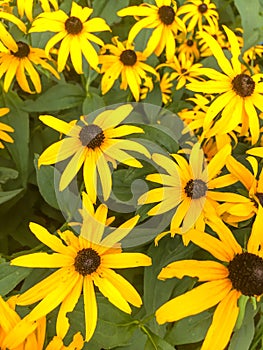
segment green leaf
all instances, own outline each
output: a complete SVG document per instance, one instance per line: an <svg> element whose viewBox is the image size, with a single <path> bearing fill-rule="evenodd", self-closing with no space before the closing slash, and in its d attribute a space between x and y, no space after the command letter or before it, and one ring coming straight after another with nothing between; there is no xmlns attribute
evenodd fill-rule
<svg viewBox="0 0 263 350"><path fill-rule="evenodd" d="M52 87L45 92L40 95L36 100L29 100L25 101L23 109L29 112L46 112L57 111L74 107L79 106L83 101L85 97L84 92L81 86L68 83L61 83Z"/></svg>
<svg viewBox="0 0 263 350"><path fill-rule="evenodd" d="M39 190L45 201L51 206L61 211L64 216L66 220L81 220L78 211L82 206L81 203L81 199L79 195L76 191L71 191L71 187L69 186L63 191L61 192L58 190L59 186L60 176L59 172L55 167L46 165L42 166L39 169L37 165L39 155L35 155L34 163L36 171L37 177L37 181L39 188Z"/></svg>
<svg viewBox="0 0 263 350"><path fill-rule="evenodd" d="M10 108L10 112L1 119L7 122L7 124L13 127L15 131L12 135L13 140L14 138L14 143L7 144L6 146L10 153L16 165L21 181L22 186L26 187L28 175L29 155L29 117L28 113L24 112L22 109L23 104L21 99L15 93L11 91L3 95L6 107Z"/></svg>
<svg viewBox="0 0 263 350"><path fill-rule="evenodd" d="M0 167L0 184L4 184L5 183L9 180L12 179L16 179L18 177L19 173L15 169L3 167Z"/></svg>
<svg viewBox="0 0 263 350"><path fill-rule="evenodd" d="M93 7L94 11L92 17L100 17L105 19L108 25L112 25L113 23L120 22L121 18L117 15L117 11L128 6L129 4L129 0L115 1L117 0L94 0L93 3Z"/></svg>
<svg viewBox="0 0 263 350"><path fill-rule="evenodd" d="M0 192L0 205L8 201L17 197L18 200L21 196L18 195L24 192L24 188L19 188L21 189L16 189L16 190Z"/></svg>
<svg viewBox="0 0 263 350"><path fill-rule="evenodd" d="M30 274L31 270L32 269L15 266L10 266L10 264L6 262L7 263L1 263L0 266L0 296L4 296L14 289L18 284Z"/></svg>
<svg viewBox="0 0 263 350"><path fill-rule="evenodd" d="M95 332L89 344L88 350L95 350L103 348L106 349L111 349L120 346L128 346L133 333L138 326L138 322L132 318L132 316L121 311L113 305L106 299L103 296L97 295L98 311L98 320ZM75 309L69 316L71 327L71 334L68 335L66 339L70 338L72 333L79 331L83 334L85 333L84 310L83 299L81 297Z"/></svg>
<svg viewBox="0 0 263 350"><path fill-rule="evenodd" d="M263 37L262 34L262 16L260 16L260 5L259 0L249 0L251 1L243 0L234 0L235 5L239 12L241 16L241 21L244 32L243 36L244 40L244 44L243 51L247 50L254 45L259 44Z"/></svg>
<svg viewBox="0 0 263 350"><path fill-rule="evenodd" d="M86 115L99 109L105 106L105 105L104 101L102 97L95 93L89 92L89 93L83 101L82 110L83 115Z"/></svg>
<svg viewBox="0 0 263 350"><path fill-rule="evenodd" d="M169 343L158 336L152 332L148 329L147 328L147 333L148 339L145 345L144 350L174 350L174 346L173 346Z"/></svg>
<svg viewBox="0 0 263 350"><path fill-rule="evenodd" d="M211 323L212 318L212 314L208 310L193 316L190 316L176 322L165 338L167 341L172 342L176 345L187 344L195 343L203 340Z"/></svg>

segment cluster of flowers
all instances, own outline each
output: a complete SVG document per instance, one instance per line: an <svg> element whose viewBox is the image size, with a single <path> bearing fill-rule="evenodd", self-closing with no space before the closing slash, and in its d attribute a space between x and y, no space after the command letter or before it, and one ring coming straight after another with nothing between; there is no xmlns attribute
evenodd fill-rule
<svg viewBox="0 0 263 350"><path fill-rule="evenodd" d="M173 210L173 215L167 232L160 232L155 239L156 245L164 235L181 235L185 246L192 242L210 253L216 260L184 260L173 262L161 270L158 279L197 277L201 284L185 293L168 301L156 311L156 319L159 324L176 321L190 315L194 315L217 305L212 322L201 348L222 350L227 346L239 315L238 301L243 295L258 300L263 293L263 245L260 225L263 219L263 174L259 163L263 155L260 112L263 112L263 86L258 59L263 53L263 47L258 45L240 54L243 43L240 29L233 31L223 24L223 32L218 25L219 16L215 5L208 0L189 0L179 7L171 0L155 0L155 5L147 3L120 9L118 17L135 16L136 22L130 29L127 40L122 42L114 36L111 44L106 44L94 33L112 30L103 18L91 17L93 8L83 7L73 1L70 14L63 11L55 0L40 1L43 11L35 17L32 1L16 0L17 17L8 1L1 1L1 18L14 24L21 33L19 42L11 36L4 24L0 22L0 77L4 76L2 89L6 92L13 88L15 80L23 91L30 94L41 92L41 78L37 69L48 71L57 79L72 65L77 74L83 74L85 63L99 74L102 95L106 95L118 80L122 90L130 90L132 100L141 101L158 85L161 91L163 104L168 108L173 102L172 93L185 87L196 94L188 99L194 107L180 110L179 116L199 140L189 151L189 159L180 153L167 155L150 152L144 145L127 137L145 132L138 126L123 123L133 110L133 104L127 103L114 109L106 109L91 122L83 116L68 123L50 115L40 115L41 122L66 136L45 149L38 159L38 166L55 164L69 159L60 179L59 191L65 190L83 167L82 220L80 234L76 235L71 228L51 234L41 225L31 223L30 228L34 235L55 253L39 252L14 258L9 264L33 268L52 268L59 269L20 295L14 295L5 301L0 297L0 349L43 349L45 337L46 315L59 306L56 324L56 335L46 349L81 349L93 336L97 323L97 305L94 285L114 306L127 313L131 313L131 305L139 308L142 304L141 296L131 284L113 269L129 268L152 265L151 258L144 254L123 251L119 242L135 228L140 218L137 214L105 236L105 230L115 219L108 216L108 206L103 202L96 206L98 181L101 185L103 201L107 201L112 191L112 168L116 169L118 162L134 168L144 167L142 163L128 152L136 152L156 163L165 172L146 175L146 180L161 185L141 194L137 205L152 205L147 214L150 218ZM68 348L62 344L70 326L67 314L74 309L83 292L86 334L77 333ZM240 245L230 229L249 219L254 223L246 247ZM248 145L247 167L230 153L242 137ZM29 44L31 33L51 32L56 34L48 39L44 49L33 47ZM146 29L150 34L144 51L136 51L134 41ZM15 131L9 126L0 122L0 139L4 142L14 142L9 133ZM16 305L26 306L39 302L22 320L15 310ZM218 65L217 69L203 67L199 59L213 55ZM244 189L240 194L224 189L240 181ZM156 68L146 62L150 56L161 57ZM1 108L0 115L8 114L8 108ZM232 54L230 59L224 53L228 50Z"/></svg>

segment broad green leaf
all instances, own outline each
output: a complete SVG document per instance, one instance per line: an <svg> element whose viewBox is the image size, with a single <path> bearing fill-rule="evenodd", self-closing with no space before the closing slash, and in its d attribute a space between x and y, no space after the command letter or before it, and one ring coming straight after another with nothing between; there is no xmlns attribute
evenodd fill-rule
<svg viewBox="0 0 263 350"><path fill-rule="evenodd" d="M82 111L83 115L86 115L99 109L105 106L105 105L104 101L102 97L95 93L89 92L85 99L84 100L82 106Z"/></svg>
<svg viewBox="0 0 263 350"><path fill-rule="evenodd" d="M22 188L18 188L20 189L10 191L6 191L2 192L0 190L0 205L10 200L16 198L14 197L20 198L19 194L23 193L24 189Z"/></svg>
<svg viewBox="0 0 263 350"><path fill-rule="evenodd" d="M169 343L149 330L148 328L147 330L147 334L148 338L144 348L144 350L174 350L174 346L173 346Z"/></svg>
<svg viewBox="0 0 263 350"><path fill-rule="evenodd" d="M67 83L59 83L46 91L34 100L27 100L24 104L23 109L29 112L46 112L57 111L74 107L79 106L83 101L85 97L83 89L78 85Z"/></svg>
<svg viewBox="0 0 263 350"><path fill-rule="evenodd" d="M31 270L32 269L15 266L10 266L10 264L6 262L7 263L0 263L0 296L4 296L14 289L18 284L30 274Z"/></svg>
<svg viewBox="0 0 263 350"><path fill-rule="evenodd" d="M259 0L253 0L249 1L245 0L234 0L235 5L239 12L241 17L241 21L244 32L243 36L244 40L244 44L243 51L247 50L252 46L260 43L263 37L262 32L262 21L263 19L261 14L260 16L260 5Z"/></svg>
<svg viewBox="0 0 263 350"><path fill-rule="evenodd" d="M11 168L1 167L0 168L0 184L4 184L5 183L9 180L11 179L15 179L17 178L19 174L17 170Z"/></svg>
<svg viewBox="0 0 263 350"><path fill-rule="evenodd" d="M11 91L3 95L6 107L10 108L8 115L4 116L1 120L14 128L14 133L12 133L12 138L14 139L14 143L6 144L7 149L9 150L18 170L21 181L22 186L26 187L27 180L28 176L29 154L29 117L28 113L24 112L22 107L23 105L22 100L15 93Z"/></svg>
<svg viewBox="0 0 263 350"><path fill-rule="evenodd" d="M120 22L121 18L117 15L117 11L128 6L129 4L129 0L115 1L117 0L94 0L93 3L93 7L94 11L92 17L97 17L97 16L105 19L108 25L112 25L113 23Z"/></svg>

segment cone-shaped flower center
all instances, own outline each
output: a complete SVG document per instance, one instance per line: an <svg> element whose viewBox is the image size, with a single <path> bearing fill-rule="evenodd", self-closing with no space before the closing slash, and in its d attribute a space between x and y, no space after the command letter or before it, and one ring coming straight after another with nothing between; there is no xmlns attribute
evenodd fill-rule
<svg viewBox="0 0 263 350"><path fill-rule="evenodd" d="M78 34L82 31L83 27L83 25L80 19L76 17L72 16L68 18L65 23L65 27L66 31L70 34Z"/></svg>
<svg viewBox="0 0 263 350"><path fill-rule="evenodd" d="M194 42L192 41L194 40L188 39L186 43L188 47L189 45L189 47L193 46Z"/></svg>
<svg viewBox="0 0 263 350"><path fill-rule="evenodd" d="M80 274L84 276L85 276L94 272L95 272L100 265L101 261L101 259L99 255L96 251L91 248L87 248L79 251L75 259L74 266L76 271Z"/></svg>
<svg viewBox="0 0 263 350"><path fill-rule="evenodd" d="M10 52L14 55L13 56L21 58L26 57L27 57L30 52L30 47L26 43L19 41L17 42L18 50L17 52L12 52L12 51Z"/></svg>
<svg viewBox="0 0 263 350"><path fill-rule="evenodd" d="M238 74L232 81L232 85L233 89L239 96L244 97L251 96L254 91L255 87L255 83L251 77L249 75L245 74Z"/></svg>
<svg viewBox="0 0 263 350"><path fill-rule="evenodd" d="M235 256L233 260L229 262L228 268L229 272L229 276L228 276L231 281L234 288L239 291L244 295L249 296L255 296L263 294L263 259L255 254L244 252Z"/></svg>
<svg viewBox="0 0 263 350"><path fill-rule="evenodd" d="M175 13L172 7L170 6L161 6L158 11L159 18L164 24L169 25L173 23L175 17Z"/></svg>
<svg viewBox="0 0 263 350"><path fill-rule="evenodd" d="M204 4L199 5L198 7L198 11L202 14L206 12L207 12L208 8L208 6L207 5L203 3Z"/></svg>
<svg viewBox="0 0 263 350"><path fill-rule="evenodd" d="M195 180L192 179L188 181L184 189L187 196L193 199L198 199L204 196L205 196L207 189L208 189L206 184L203 180L199 179L195 179Z"/></svg>
<svg viewBox="0 0 263 350"><path fill-rule="evenodd" d="M89 124L91 125L85 125L81 130L79 136L79 138L83 146L86 146L94 150L95 148L100 147L103 142L105 138L104 134L101 128L98 126L94 124Z"/></svg>
<svg viewBox="0 0 263 350"><path fill-rule="evenodd" d="M135 51L128 49L123 51L120 56L120 59L123 64L127 66L132 66L136 63L137 59L137 55L136 55Z"/></svg>

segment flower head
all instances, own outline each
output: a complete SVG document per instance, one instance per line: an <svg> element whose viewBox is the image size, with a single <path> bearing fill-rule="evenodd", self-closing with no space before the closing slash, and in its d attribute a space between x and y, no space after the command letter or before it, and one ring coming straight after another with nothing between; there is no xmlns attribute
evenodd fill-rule
<svg viewBox="0 0 263 350"><path fill-rule="evenodd" d="M112 186L111 174L108 162L112 163L115 168L117 165L117 161L133 167L142 167L141 163L123 150L133 151L141 153L149 158L150 154L145 147L134 141L125 139L121 139L121 137L135 133L143 133L142 129L138 127L130 125L119 125L129 114L132 110L132 105L126 104L113 110L109 109L104 111L97 116L90 125L83 117L79 124L72 125L52 116L46 115L40 116L40 120L47 125L60 132L66 135L67 137L49 146L39 157L38 165L54 164L71 157L61 177L59 189L64 190L76 175L83 164L83 173L84 181L87 191L93 202L96 202L97 190L97 170L101 181L103 196L106 201L109 197Z"/></svg>
<svg viewBox="0 0 263 350"><path fill-rule="evenodd" d="M105 54L99 56L99 62L102 66L100 71L103 75L101 82L102 95L103 94L107 93L111 88L120 75L122 80L120 88L125 90L129 87L136 101L138 101L140 97L140 86L148 77L146 71L156 76L158 76L154 68L143 62L148 58L140 52L134 50L134 46L128 42L120 42L116 36L112 40L113 44L105 44L101 52L109 51L109 54Z"/></svg>
<svg viewBox="0 0 263 350"><path fill-rule="evenodd" d="M83 74L82 63L82 53L89 64L93 69L97 69L98 63L98 54L90 41L102 46L104 44L102 40L92 33L97 32L111 30L104 20L100 18L96 18L88 19L92 13L93 9L86 7L83 8L75 2L73 0L70 15L69 17L64 11L60 10L52 12L46 12L41 14L35 19L29 32L44 32L49 31L57 33L46 44L45 50L48 55L52 47L61 41L58 51L58 58L57 60L59 72L63 71L69 55L70 55L73 66L78 74Z"/></svg>
<svg viewBox="0 0 263 350"><path fill-rule="evenodd" d="M242 124L240 135L244 135L250 130L253 145L259 139L259 119L256 108L263 112L263 100L262 96L263 90L263 83L260 82L261 74L251 76L242 72L242 65L239 59L240 51L239 44L235 35L232 31L225 26L223 26L231 46L232 57L230 61L227 59L217 41L211 36L202 31L203 38L205 38L223 73L211 68L203 68L203 72L210 80L204 84L199 82L188 83L187 87L189 90L211 94L218 94L218 97L214 99L208 109L204 123L204 131L207 137L210 137L217 134L224 134L232 131L240 124ZM221 117L217 116L221 111Z"/></svg>
<svg viewBox="0 0 263 350"><path fill-rule="evenodd" d="M94 288L95 284L102 294L114 305L126 313L132 313L129 303L137 307L141 306L142 302L141 297L131 284L112 269L117 268L126 268L151 265L151 258L141 253L127 253L122 251L118 242L124 238L135 226L140 217L136 216L125 222L108 235L103 238L104 231L107 225L106 221L108 209L105 205L101 204L96 211L87 195L83 193L84 218L79 237L70 231L58 232L60 238L51 234L43 227L34 223L30 223L30 228L36 237L55 252L51 254L41 252L27 255L16 258L11 261L12 265L31 267L54 268L59 268L58 270L19 296L17 300L17 305L26 305L41 301L25 318L30 321L38 320L61 304L57 319L57 335L63 339L69 328L67 313L73 310L83 290L86 331L85 338L87 342L92 336L96 327L97 319L97 306Z"/></svg>
<svg viewBox="0 0 263 350"><path fill-rule="evenodd" d="M128 36L128 40L131 44L140 31L144 28L151 28L153 31L145 49L143 53L147 56L154 52L159 57L165 48L166 52L166 56L167 60L171 60L175 52L175 37L179 31L186 32L185 26L181 19L177 15L177 8L176 3L172 0L155 0L156 6L146 3L141 4L138 6L131 6L118 11L118 16L127 16L144 17L137 22L131 29Z"/></svg>
<svg viewBox="0 0 263 350"><path fill-rule="evenodd" d="M32 94L36 92L39 93L41 92L41 82L39 74L35 67L38 65L52 73L57 79L61 79L60 78L57 72L47 61L47 57L44 50L38 48L34 48L25 42L21 41L16 42L17 50L13 51L11 47L5 48L0 53L0 78L5 74L4 83L3 87L6 93L8 91L12 82L15 76L20 87L25 91ZM32 90L28 81L27 75L29 76L34 88Z"/></svg>
<svg viewBox="0 0 263 350"><path fill-rule="evenodd" d="M231 245L203 232L196 232L193 236L193 242L210 253L217 259L222 261L222 263L213 260L209 261L188 260L176 261L163 268L158 277L161 280L174 277L181 278L184 276L197 277L199 282L205 282L185 293L167 302L156 311L157 322L160 324L167 322L173 322L185 317L197 314L216 305L212 322L201 348L201 350L207 350L214 349L216 343L216 349L221 350L225 349L232 333L239 314L238 300L242 295L248 297L260 297L263 293L263 261L262 238L261 229L263 217L263 209L260 207L260 211L253 225L250 237L247 245L247 249L243 250L233 237Z"/></svg>
<svg viewBox="0 0 263 350"><path fill-rule="evenodd" d="M216 10L216 5L208 0L189 0L178 9L177 16L184 14L183 21L185 23L187 23L187 31L192 32L197 26L199 30L202 30L204 20L210 27L214 27L218 25L218 20L219 16Z"/></svg>

